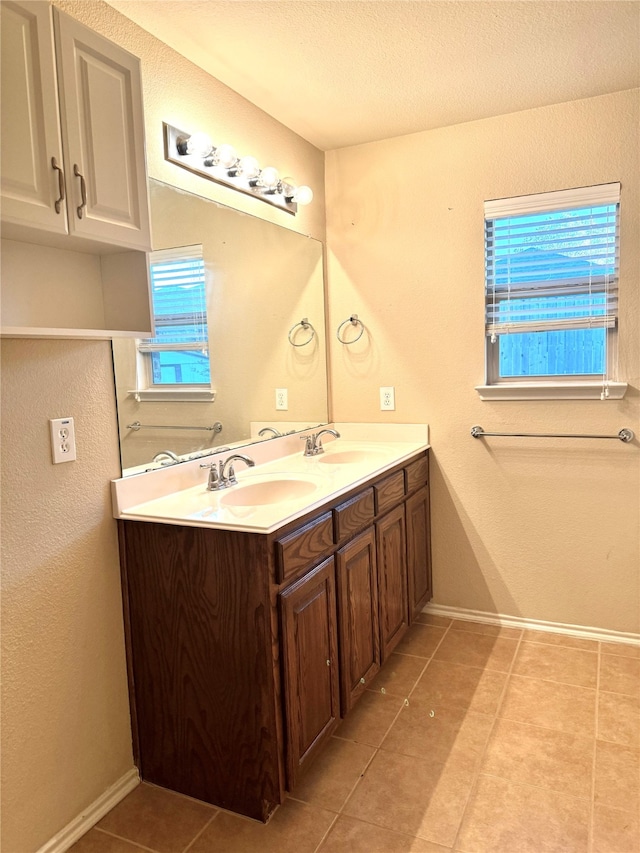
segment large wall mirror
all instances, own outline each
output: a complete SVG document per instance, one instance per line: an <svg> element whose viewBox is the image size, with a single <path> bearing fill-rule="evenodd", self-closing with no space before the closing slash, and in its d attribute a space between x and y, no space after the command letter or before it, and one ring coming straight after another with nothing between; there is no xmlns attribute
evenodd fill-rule
<svg viewBox="0 0 640 853"><path fill-rule="evenodd" d="M327 422L328 412L322 244L317 240L151 179L150 197L154 250L177 250L166 255L180 259L182 246L186 255L201 250L200 269L204 276L202 309L206 331L199 357L208 356L211 381L209 394L206 386L182 386L178 392L153 365L154 343L114 338L113 348L123 476L172 462L170 455L152 461L165 450L182 460L214 451L220 447L235 447ZM165 311L166 322L193 322L194 309L170 308L157 303L156 312ZM286 389L286 410L276 409L276 389ZM196 285L187 281L182 290L195 290ZM154 284L154 293L163 295L162 287ZM198 361L198 351L191 351L192 361Z"/></svg>

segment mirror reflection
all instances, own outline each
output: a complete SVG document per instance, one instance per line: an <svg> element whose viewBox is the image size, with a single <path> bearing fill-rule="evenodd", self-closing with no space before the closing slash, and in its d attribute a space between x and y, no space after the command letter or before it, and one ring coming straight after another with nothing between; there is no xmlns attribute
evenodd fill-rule
<svg viewBox="0 0 640 853"><path fill-rule="evenodd" d="M151 179L150 198L154 248L150 261L157 337L148 340L114 339L113 348L123 476L224 448L239 446L328 421L322 244L316 240Z"/></svg>

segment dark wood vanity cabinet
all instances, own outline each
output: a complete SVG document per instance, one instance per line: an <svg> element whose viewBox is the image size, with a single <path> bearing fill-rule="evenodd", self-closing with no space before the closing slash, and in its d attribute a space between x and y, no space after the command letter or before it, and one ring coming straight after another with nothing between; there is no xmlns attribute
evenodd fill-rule
<svg viewBox="0 0 640 853"><path fill-rule="evenodd" d="M293 786L305 764L335 728L340 718L340 703L338 679L338 646L334 568L334 560L332 556L285 590L279 597L282 627L281 642L284 684L285 717L287 725L286 771L290 786Z"/></svg>
<svg viewBox="0 0 640 853"><path fill-rule="evenodd" d="M407 574L409 609L409 617L411 622L424 606L432 597L431 553L430 534L430 512L429 489L424 487L407 499L406 506L407 566Z"/></svg>
<svg viewBox="0 0 640 853"><path fill-rule="evenodd" d="M409 623L409 614L407 592L407 572L405 510L404 505L400 505L376 523L376 531L378 562L378 581L382 660L386 660L406 631Z"/></svg>
<svg viewBox="0 0 640 853"><path fill-rule="evenodd" d="M349 711L380 669L381 662L378 601L378 581L375 537L373 528L369 528L338 551L336 555L336 566L338 581L338 606L340 637L340 675L342 711L343 717Z"/></svg>
<svg viewBox="0 0 640 853"><path fill-rule="evenodd" d="M142 779L263 821L292 788L337 725L365 691L418 612L431 597L429 522L428 455L423 453L269 535L137 521L119 521L127 648L135 757Z"/></svg>

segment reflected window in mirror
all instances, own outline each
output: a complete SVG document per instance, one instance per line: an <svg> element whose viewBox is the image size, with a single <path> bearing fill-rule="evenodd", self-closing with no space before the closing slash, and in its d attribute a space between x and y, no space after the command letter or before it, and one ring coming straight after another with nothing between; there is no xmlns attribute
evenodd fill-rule
<svg viewBox="0 0 640 853"><path fill-rule="evenodd" d="M138 391L142 399L152 392L190 392L199 391L211 392L205 268L202 245L194 245L152 252L149 257L150 263L151 295L156 333L154 337L138 341Z"/></svg>

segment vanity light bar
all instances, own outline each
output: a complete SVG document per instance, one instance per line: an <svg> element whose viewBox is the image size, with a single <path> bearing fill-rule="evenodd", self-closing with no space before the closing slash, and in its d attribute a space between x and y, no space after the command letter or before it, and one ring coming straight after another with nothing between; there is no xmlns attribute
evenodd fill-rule
<svg viewBox="0 0 640 853"><path fill-rule="evenodd" d="M313 198L313 191L308 186L297 186L291 177L280 177L277 170L270 166L261 168L256 159L250 156L239 157L231 145L225 144L214 146L209 136L200 132L189 134L163 122L165 153L165 160L207 179L260 199L295 215L299 205L309 204Z"/></svg>

